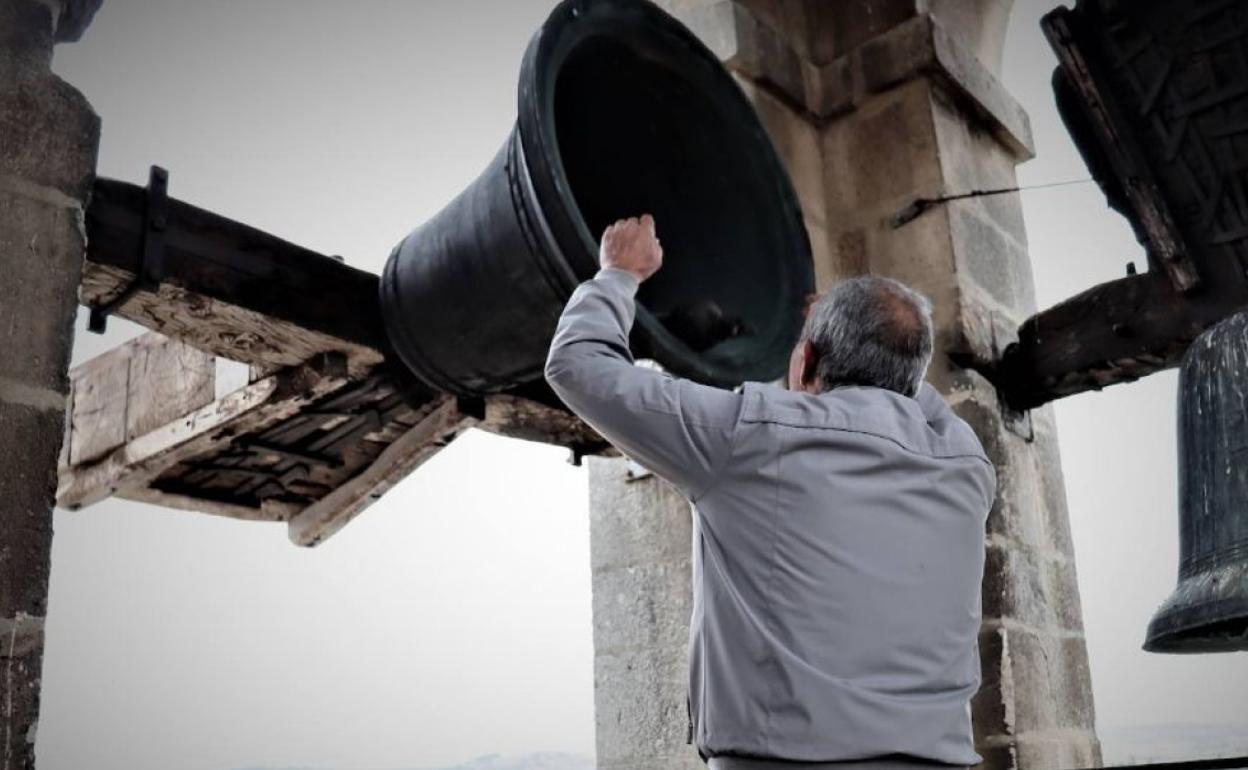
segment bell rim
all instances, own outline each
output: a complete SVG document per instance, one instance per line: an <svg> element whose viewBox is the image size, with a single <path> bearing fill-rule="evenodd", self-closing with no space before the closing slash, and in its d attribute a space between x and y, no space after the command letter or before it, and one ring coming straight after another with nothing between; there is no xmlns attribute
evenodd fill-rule
<svg viewBox="0 0 1248 770"><path fill-rule="evenodd" d="M1248 650L1248 584L1243 595L1223 596L1212 596L1209 589L1208 571L1179 580L1178 586L1156 611L1147 628L1143 649L1148 652L1171 653L1197 653ZM1245 633L1239 637L1228 637L1232 641L1237 638L1239 642L1235 645L1202 640L1190 634L1198 629L1238 619L1245 619ZM1248 569L1243 576L1248 581Z"/></svg>

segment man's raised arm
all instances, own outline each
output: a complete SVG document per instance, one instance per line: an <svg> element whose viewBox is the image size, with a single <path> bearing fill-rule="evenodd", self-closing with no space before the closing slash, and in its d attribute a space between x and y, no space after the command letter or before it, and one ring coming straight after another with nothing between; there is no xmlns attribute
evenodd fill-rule
<svg viewBox="0 0 1248 770"><path fill-rule="evenodd" d="M683 380L660 372L634 366L627 340L635 317L635 295L640 284L661 267L662 249L655 235L653 219L647 216L615 223L604 233L600 257L602 268L595 277L579 286L564 310L553 339L545 369L546 380L567 406L620 450L669 481L695 500L709 489L730 450L732 435L741 406L741 395Z"/></svg>

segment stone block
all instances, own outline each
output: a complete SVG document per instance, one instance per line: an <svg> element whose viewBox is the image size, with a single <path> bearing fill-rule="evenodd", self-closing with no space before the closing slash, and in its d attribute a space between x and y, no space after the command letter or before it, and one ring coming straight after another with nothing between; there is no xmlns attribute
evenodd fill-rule
<svg viewBox="0 0 1248 770"><path fill-rule="evenodd" d="M594 572L649 563L689 564L691 544L692 514L690 505L681 493L666 482L653 476L633 481L628 480L622 459L589 458L591 568Z"/></svg>
<svg viewBox="0 0 1248 770"><path fill-rule="evenodd" d="M63 393L67 392L66 368L69 359L82 256L85 246L79 211L40 201L0 189L0 259L6 268L6 301L0 305L0 349L6 352L0 359L0 377Z"/></svg>
<svg viewBox="0 0 1248 770"><path fill-rule="evenodd" d="M800 55L816 64L825 64L852 51L867 41L898 25L917 13L916 0L883 0L875 2L828 2L822 0L739 0L767 23L777 29Z"/></svg>
<svg viewBox="0 0 1248 770"><path fill-rule="evenodd" d="M1016 158L976 121L969 118L949 93L949 88L933 88L933 115L934 129L942 148L940 158L947 194L956 194L978 190L1006 189L1017 186ZM1020 196L1015 192L958 201L955 206L975 209L1007 233L1025 249L1025 223Z"/></svg>
<svg viewBox="0 0 1248 770"><path fill-rule="evenodd" d="M971 702L973 727L977 745L982 745L985 740L993 736L1013 734L1012 702L1013 698L1008 672L1009 665L1004 630L999 628L990 628L981 631L978 642L981 667L981 685Z"/></svg>
<svg viewBox="0 0 1248 770"><path fill-rule="evenodd" d="M657 5L680 21L704 43L718 59L730 65L738 58L739 47L737 24L738 8L733 0L656 0Z"/></svg>
<svg viewBox="0 0 1248 770"><path fill-rule="evenodd" d="M824 193L824 163L818 130L800 114L773 94L744 79L739 79L743 90L752 103L779 155L784 162L802 208L804 218L808 223L821 225L828 221Z"/></svg>
<svg viewBox="0 0 1248 770"><path fill-rule="evenodd" d="M972 362L987 366L999 360L1008 346L1018 340L1018 329L1025 318L1024 314L1009 311L988 294L986 290L974 280L963 280L960 274L956 325L950 330L951 336L949 351L959 357L959 363Z"/></svg>
<svg viewBox="0 0 1248 770"><path fill-rule="evenodd" d="M977 766L975 770L1013 770L1018 767L1016 754L1014 746L1010 744L998 745L994 743L990 745L977 745L976 750L984 760Z"/></svg>
<svg viewBox="0 0 1248 770"><path fill-rule="evenodd" d="M1049 546L1041 489L1049 481L1038 476L1034 444L1007 429L995 396L987 396L980 391L973 397L964 399L953 406L953 411L968 424L977 435L997 473L998 487L997 498L988 516L987 533L1011 543L1026 545L1043 550Z"/></svg>
<svg viewBox="0 0 1248 770"><path fill-rule="evenodd" d="M980 216L974 207L963 206L959 200L946 205L960 280L973 281L985 290L996 301L1010 310L1019 311L1025 315L1034 312L1036 304L1033 273L1027 253L1017 242L992 222Z"/></svg>
<svg viewBox="0 0 1248 770"><path fill-rule="evenodd" d="M597 729L597 755L600 763L630 761L639 762L634 767L651 767L658 756L689 754L695 762L698 758L694 748L687 745L686 662L683 652L647 650L635 650L616 654L595 654L595 709Z"/></svg>
<svg viewBox="0 0 1248 770"><path fill-rule="evenodd" d="M1017 759L1017 767L1027 770L1068 770L1072 768L1082 768L1099 767L1101 763L1099 745L1090 731L1086 736L1075 737L1068 735L1053 736L1021 737L1013 748Z"/></svg>
<svg viewBox="0 0 1248 770"><path fill-rule="evenodd" d="M1018 545L1008 547L998 543L990 543L987 548L982 597L984 619L1006 618L1036 629L1082 632L1081 611L1073 563L1048 557L1034 548Z"/></svg>
<svg viewBox="0 0 1248 770"><path fill-rule="evenodd" d="M958 93L953 99L962 104L961 109L978 124L978 130L991 135L1012 155L1015 163L1031 159L1035 155L1034 142L1030 122L1026 112L1002 85L994 73L977 55L984 50L984 45L968 45L963 37L953 34L942 23L932 20L929 34L935 67L941 79ZM1005 25L1002 18L999 28L1003 30ZM922 23L923 19L917 19L915 24Z"/></svg>
<svg viewBox="0 0 1248 770"><path fill-rule="evenodd" d="M823 258L815 263L816 283L822 289L841 279L868 273L870 265L866 232L860 228L839 230L833 242L825 235L824 253L814 249L815 256Z"/></svg>
<svg viewBox="0 0 1248 770"><path fill-rule="evenodd" d="M1065 491L1064 478L1053 409L1050 404L1030 411L1035 438L1036 460L1039 470L1046 482L1042 488L1049 546L1073 559L1074 547L1070 526L1068 502Z"/></svg>
<svg viewBox="0 0 1248 770"><path fill-rule="evenodd" d="M805 90L803 61L784 38L769 26L762 24L749 12L738 8L734 15L738 38L737 58L731 63L752 78L769 84L794 104L805 107Z"/></svg>
<svg viewBox="0 0 1248 770"><path fill-rule="evenodd" d="M678 649L687 642L692 603L690 565L686 562L656 562L599 571L594 574L592 588L595 650L605 653L616 653L633 649L665 650Z"/></svg>
<svg viewBox="0 0 1248 770"><path fill-rule="evenodd" d="M904 197L873 210L843 214L830 207L830 220L837 224L842 232L861 228L864 242L862 247L868 272L894 277L926 295L933 304L933 321L937 336L936 367L944 365L943 352L959 325L960 289L956 281L953 257L945 246L949 241L948 221L943 217L925 215L896 230L888 226L888 218L908 200Z"/></svg>
<svg viewBox="0 0 1248 770"><path fill-rule="evenodd" d="M1058 713L1062 708L1061 691L1063 661L1058 658L1059 648L1057 639L1013 628L1006 628L1004 635L1009 662L1009 672L1014 696L1014 733L1019 734L1056 729L1058 725Z"/></svg>
<svg viewBox="0 0 1248 770"><path fill-rule="evenodd" d="M924 17L918 17L896 26L885 34L874 37L863 44L858 54L862 88L868 92L880 92L911 79L935 60L931 21Z"/></svg>
<svg viewBox="0 0 1248 770"><path fill-rule="evenodd" d="M937 195L942 187L935 136L932 127L929 83L920 79L910 81L900 87L866 100L851 114L831 122L823 131L824 185L829 201L829 216L861 217L870 212L882 227L886 225L887 216L916 198Z"/></svg>
<svg viewBox="0 0 1248 770"><path fill-rule="evenodd" d="M854 107L854 95L852 59L843 57L821 66L816 65L803 61L804 102L807 109L820 119L829 119L848 112Z"/></svg>
<svg viewBox="0 0 1248 770"><path fill-rule="evenodd" d="M52 514L56 485L56 462L63 436L64 412L59 410L43 410L19 404L0 402L0 435L5 438L0 444L0 476L0 617L14 617L17 612L40 617L45 616L52 531Z"/></svg>
<svg viewBox="0 0 1248 770"><path fill-rule="evenodd" d="M705 770L706 766L691 747L685 747L641 756L633 756L620 759L603 760L600 756L597 760L597 770Z"/></svg>
<svg viewBox="0 0 1248 770"><path fill-rule="evenodd" d="M54 42L55 18L51 4L35 0L5 0L0 6L0 88L10 87L23 80L40 77L49 70Z"/></svg>
<svg viewBox="0 0 1248 770"><path fill-rule="evenodd" d="M39 712L43 646L39 644L21 654L10 657L0 654L0 658L5 666L5 675L0 678L0 702L5 704L5 729L9 734L9 751L4 759L7 770L35 770L34 746Z"/></svg>
<svg viewBox="0 0 1248 770"><path fill-rule="evenodd" d="M821 292L825 290L834 282L852 274L845 269L835 246L832 242L831 237L825 227L813 223L808 220L806 224L811 247L811 253L814 270L816 292Z"/></svg>
<svg viewBox="0 0 1248 770"><path fill-rule="evenodd" d="M1090 685L1091 679L1090 667L1085 638L1080 635L1071 635L1060 638L1060 652L1063 663L1062 678L1060 689L1062 699L1058 716L1059 727L1070 729L1084 729L1091 730L1095 722L1095 707L1093 693Z"/></svg>
<svg viewBox="0 0 1248 770"><path fill-rule="evenodd" d="M1047 589L1053 611L1053 626L1066 631L1082 633L1084 629L1082 617L1082 610L1075 564L1074 560L1050 561L1047 573Z"/></svg>
<svg viewBox="0 0 1248 770"><path fill-rule="evenodd" d="M94 175L100 125L99 119L83 96L78 91L50 73L41 77L14 81L0 88L0 135L5 139L0 145L0 175L13 177L30 184L50 188L80 202L87 200Z"/></svg>
<svg viewBox="0 0 1248 770"><path fill-rule="evenodd" d="M1095 719L1086 646L1083 636L1068 634L1039 634L1026 630L1010 628L1005 631L1007 651L1010 657L1009 670L1015 696L1015 731L1019 736L1062 730L1091 730Z"/></svg>

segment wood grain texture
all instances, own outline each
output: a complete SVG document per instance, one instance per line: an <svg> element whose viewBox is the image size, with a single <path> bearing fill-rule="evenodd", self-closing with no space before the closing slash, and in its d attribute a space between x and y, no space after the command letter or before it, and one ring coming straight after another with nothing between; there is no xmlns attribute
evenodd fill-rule
<svg viewBox="0 0 1248 770"><path fill-rule="evenodd" d="M229 445L235 437L292 416L312 402L346 384L349 379L339 374L324 374L312 366L306 365L289 369L236 391L193 412L131 440L93 463L71 466L61 470L57 493L58 506L74 509L85 506L127 489L142 487L168 468L188 458L204 456Z"/></svg>
<svg viewBox="0 0 1248 770"><path fill-rule="evenodd" d="M129 358L123 346L72 370L69 374L72 389L69 442L68 463L74 465L90 462L125 443L126 434L129 376Z"/></svg>
<svg viewBox="0 0 1248 770"><path fill-rule="evenodd" d="M443 396L438 398L424 417L385 449L369 467L290 519L288 533L291 541L298 545L310 547L317 545L339 530L396 484L447 445L465 430L476 423L477 419L461 411L455 397Z"/></svg>
<svg viewBox="0 0 1248 770"><path fill-rule="evenodd" d="M184 343L150 331L131 343L129 359L129 382L127 390L126 431L127 441L140 436L212 402L215 396L215 357Z"/></svg>

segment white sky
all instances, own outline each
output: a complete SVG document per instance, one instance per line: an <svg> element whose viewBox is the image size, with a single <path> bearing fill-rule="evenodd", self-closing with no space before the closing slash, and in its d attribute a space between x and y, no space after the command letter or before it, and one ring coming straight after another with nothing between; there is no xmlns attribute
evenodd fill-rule
<svg viewBox="0 0 1248 770"><path fill-rule="evenodd" d="M57 512L38 756L42 769L219 770L244 766L387 767L449 763L486 752L593 751L592 645L585 473L567 464L565 451L473 433L459 440L326 544L310 552L290 546L283 526L238 522L112 500L78 513ZM86 95L103 118L99 173L141 183L151 162L171 169L171 195L377 272L393 244L470 183L496 151L514 122L516 74L525 44L553 3L543 0L380 2L107 0L81 43L58 47L54 69ZM1144 626L1173 586L1177 562L1173 374L1136 384L1065 400L1057 409L1099 718L1109 726L1191 722L1248 724L1248 655L1165 657L1140 652ZM1122 273L1126 260L1144 261L1128 230L1091 185L1032 192L1024 198L1040 303L1046 305ZM1040 156L1019 172L1024 185L1087 176L1052 108L1048 80L1053 61L1035 22L1050 2L1018 0L1006 54L1005 83L1031 114ZM134 332L115 321L104 339L80 331L75 362L90 358Z"/></svg>

